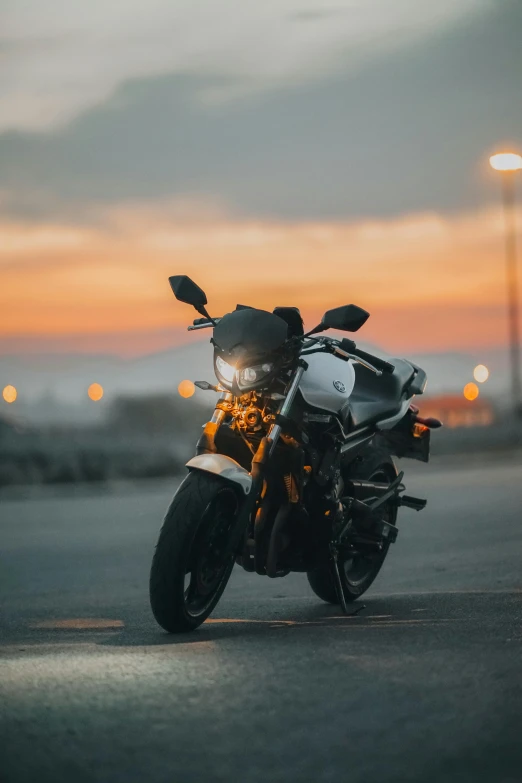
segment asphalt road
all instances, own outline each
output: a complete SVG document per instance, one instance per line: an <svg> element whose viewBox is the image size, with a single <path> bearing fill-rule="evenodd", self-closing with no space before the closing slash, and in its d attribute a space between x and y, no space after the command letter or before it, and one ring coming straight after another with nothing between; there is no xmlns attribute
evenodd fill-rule
<svg viewBox="0 0 522 783"><path fill-rule="evenodd" d="M272 581L237 570L211 620L191 636L169 637L156 626L148 608L147 583L150 560L161 519L173 489L166 484L96 495L82 490L69 497L44 496L0 502L0 782L212 783L381 781L518 783L522 778L522 578L522 464L507 463L472 469L420 466L407 488L428 497L430 508L421 514L402 511L401 533L375 585L360 603L366 607L350 619L313 596L303 574Z"/></svg>

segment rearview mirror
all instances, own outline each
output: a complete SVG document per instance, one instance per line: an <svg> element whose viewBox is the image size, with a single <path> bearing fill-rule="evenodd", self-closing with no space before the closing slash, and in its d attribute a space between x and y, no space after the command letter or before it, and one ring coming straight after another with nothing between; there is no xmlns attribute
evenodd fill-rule
<svg viewBox="0 0 522 783"><path fill-rule="evenodd" d="M197 309L203 307L207 304L207 298L205 292L193 281L187 275L177 275L169 277L169 282L173 292L177 300L192 305Z"/></svg>
<svg viewBox="0 0 522 783"><path fill-rule="evenodd" d="M321 322L323 329L329 329L329 328L352 332L358 331L368 319L370 315L367 311L355 305L351 304L329 310L324 315Z"/></svg>

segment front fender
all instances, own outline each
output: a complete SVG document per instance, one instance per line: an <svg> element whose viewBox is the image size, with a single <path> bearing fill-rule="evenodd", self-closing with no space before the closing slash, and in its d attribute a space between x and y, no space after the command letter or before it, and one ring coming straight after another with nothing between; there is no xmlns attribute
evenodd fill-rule
<svg viewBox="0 0 522 783"><path fill-rule="evenodd" d="M222 454L202 454L192 458L186 463L186 467L190 470L198 470L215 474L228 481L238 484L246 495L250 494L252 483L252 476L248 471L231 458Z"/></svg>

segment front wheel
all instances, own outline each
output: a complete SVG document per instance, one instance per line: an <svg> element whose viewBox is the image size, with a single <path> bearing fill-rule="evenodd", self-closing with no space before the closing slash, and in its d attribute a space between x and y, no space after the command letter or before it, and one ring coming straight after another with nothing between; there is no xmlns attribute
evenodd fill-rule
<svg viewBox="0 0 522 783"><path fill-rule="evenodd" d="M150 577L150 601L155 620L166 630L172 633L186 632L197 628L209 615L217 603L229 579L234 563L235 552L233 545L237 523L239 504L237 491L231 486L212 474L193 471L188 475L180 486L165 517L152 562Z"/></svg>
<svg viewBox="0 0 522 783"><path fill-rule="evenodd" d="M355 601L369 588L377 576L383 564L389 549L389 543L385 542L381 551L369 553L358 553L351 557L339 562L339 569L346 602ZM371 448L366 453L361 461L351 468L348 478L358 479L381 483L390 483L397 477L397 470L391 456L382 448ZM315 594L325 602L335 604L339 603L332 563L328 562L307 573L309 583ZM397 511L395 506L389 504L383 512L383 519L391 524L396 525Z"/></svg>

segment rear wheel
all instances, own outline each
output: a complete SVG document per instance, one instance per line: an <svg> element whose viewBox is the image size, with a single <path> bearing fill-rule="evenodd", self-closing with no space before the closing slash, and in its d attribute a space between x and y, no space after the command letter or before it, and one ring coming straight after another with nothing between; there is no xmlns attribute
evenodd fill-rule
<svg viewBox="0 0 522 783"><path fill-rule="evenodd" d="M238 494L234 487L211 474L194 471L188 475L179 488L166 515L159 537L152 563L150 577L150 602L153 613L158 623L166 630L173 633L190 631L199 626L209 615L217 603L228 581L233 567L235 553L233 545L236 530L239 505Z"/></svg>
<svg viewBox="0 0 522 783"><path fill-rule="evenodd" d="M379 572L388 552L389 543L385 542L382 551L367 553L358 553L338 563L346 601L353 601L362 595L372 584ZM397 470L391 456L383 449L373 449L368 451L360 462L351 468L349 474L349 478L385 483L390 483L397 477ZM308 581L315 594L325 602L339 604L332 564L330 561L307 573ZM392 524L396 525L397 509L389 505L383 512L383 519Z"/></svg>

